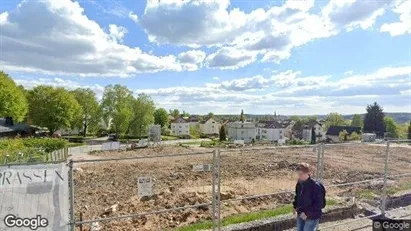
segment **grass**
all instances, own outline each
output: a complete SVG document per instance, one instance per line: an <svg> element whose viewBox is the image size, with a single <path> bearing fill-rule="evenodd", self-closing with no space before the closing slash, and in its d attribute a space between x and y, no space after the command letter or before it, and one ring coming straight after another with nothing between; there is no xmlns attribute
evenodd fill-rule
<svg viewBox="0 0 411 231"><path fill-rule="evenodd" d="M201 145L201 141L189 141L187 142L183 142L180 144L185 145Z"/></svg>
<svg viewBox="0 0 411 231"><path fill-rule="evenodd" d="M362 199L364 199L371 200L375 198L375 192L374 194L373 190L367 189L363 189L365 190L360 190L358 193L358 197Z"/></svg>
<svg viewBox="0 0 411 231"><path fill-rule="evenodd" d="M275 209L271 210L266 210L254 212L243 214L239 214L226 217L222 220L222 226L225 226L229 225L242 223L247 222L274 217L278 216L292 213L292 204L286 204L288 205L283 205ZM200 221L200 222L190 225L177 228L176 231L194 231L198 230L211 229L213 225L211 221ZM337 201L329 198L327 198L327 207L335 205L338 203Z"/></svg>
<svg viewBox="0 0 411 231"><path fill-rule="evenodd" d="M382 191L380 190L363 189L363 190L358 191L357 195L360 199L364 199L371 200L375 198L378 195L382 193ZM393 195L397 193L402 191L411 190L411 182L406 182L390 187L387 188L387 194L392 196Z"/></svg>
<svg viewBox="0 0 411 231"><path fill-rule="evenodd" d="M409 190L411 189L411 182L406 182L402 183L398 185L391 187L390 186L387 190L387 194L389 195L393 195L397 193L402 191Z"/></svg>
<svg viewBox="0 0 411 231"><path fill-rule="evenodd" d="M178 138L179 137L171 136L166 136L164 135L161 137L163 141L172 140L177 140Z"/></svg>
<svg viewBox="0 0 411 231"><path fill-rule="evenodd" d="M67 144L67 147L70 147L68 148L72 147L76 147L85 145L85 143L77 143L71 142Z"/></svg>

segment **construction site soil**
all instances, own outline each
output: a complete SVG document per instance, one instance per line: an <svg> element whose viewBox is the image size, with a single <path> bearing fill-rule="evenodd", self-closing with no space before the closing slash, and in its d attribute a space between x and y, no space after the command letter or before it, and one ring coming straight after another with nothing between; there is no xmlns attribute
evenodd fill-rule
<svg viewBox="0 0 411 231"><path fill-rule="evenodd" d="M107 161L91 163L75 163L75 215L77 222L81 215L83 220L89 220L134 214L193 205L199 205L212 202L212 175L210 171L193 171L193 165L213 164L213 149L180 147L176 146L159 147L117 152L117 151L94 153L95 158L150 157L145 159ZM248 148L236 149L221 149L220 157L221 181L221 200L230 200L222 203L221 218L237 214L277 208L278 206L291 203L293 196L292 192L288 192L254 199L240 199L249 196L275 193L284 191L293 191L296 183L294 169L299 162L306 162L315 167L317 163L317 154L312 147L261 147L257 151L254 146L252 151ZM324 185L339 184L383 177L386 146L359 144L351 145L334 145L326 146L324 152ZM139 217L99 222L100 230L168 230L205 220L211 220L211 206L201 206L201 207ZM411 172L411 149L407 147L391 147L388 171L393 175ZM357 195L361 189L381 189L381 181L368 183L327 188L327 197L342 201ZM154 196L139 198L137 178L142 176L151 177L154 181ZM174 154L195 153L204 153L204 154L173 156ZM89 230L90 225L85 225L82 230ZM166 157L152 157L165 154Z"/></svg>

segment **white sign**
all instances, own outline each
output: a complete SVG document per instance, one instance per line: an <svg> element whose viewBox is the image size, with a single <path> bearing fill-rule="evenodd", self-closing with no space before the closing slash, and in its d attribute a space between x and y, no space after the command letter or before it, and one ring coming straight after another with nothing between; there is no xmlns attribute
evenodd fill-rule
<svg viewBox="0 0 411 231"><path fill-rule="evenodd" d="M234 144L241 145L245 145L245 144L244 140L234 140Z"/></svg>
<svg viewBox="0 0 411 231"><path fill-rule="evenodd" d="M0 167L0 216L2 220L0 223L0 230L28 230L37 228L37 230L68 230L69 216L69 207L68 172L68 168L65 163L60 164L23 165L6 167ZM18 222L26 220L30 220L34 226L17 228Z"/></svg>
<svg viewBox="0 0 411 231"><path fill-rule="evenodd" d="M149 128L149 137L150 141L155 142L161 142L161 126L159 125L150 125Z"/></svg>
<svg viewBox="0 0 411 231"><path fill-rule="evenodd" d="M152 196L153 194L153 179L150 177L138 177L138 196L141 197L148 196Z"/></svg>
<svg viewBox="0 0 411 231"><path fill-rule="evenodd" d="M102 151L116 150L120 149L120 142L105 142L107 143L103 143L102 146Z"/></svg>
<svg viewBox="0 0 411 231"><path fill-rule="evenodd" d="M193 165L193 171L211 171L212 169L212 165L210 164L200 164L198 165Z"/></svg>

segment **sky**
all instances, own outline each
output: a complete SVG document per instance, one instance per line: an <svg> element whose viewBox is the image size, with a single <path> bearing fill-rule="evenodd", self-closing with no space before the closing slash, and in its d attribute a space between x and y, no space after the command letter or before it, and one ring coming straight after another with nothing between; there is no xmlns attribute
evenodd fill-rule
<svg viewBox="0 0 411 231"><path fill-rule="evenodd" d="M9 74L17 83L29 89L41 84L45 84L72 89L80 87L93 89L101 100L106 85L113 84L125 85L137 95L141 93L150 94L158 107L183 110L191 114L239 114L242 108L246 114L316 115L337 112L343 114L364 113L366 105L376 101L388 112L411 112L411 0L273 0L140 0L136 1L118 0L0 0L0 69Z"/></svg>

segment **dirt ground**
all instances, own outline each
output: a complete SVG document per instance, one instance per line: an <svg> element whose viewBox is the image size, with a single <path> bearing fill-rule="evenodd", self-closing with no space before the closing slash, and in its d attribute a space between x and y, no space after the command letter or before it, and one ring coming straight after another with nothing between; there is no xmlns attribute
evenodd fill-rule
<svg viewBox="0 0 411 231"><path fill-rule="evenodd" d="M208 152L207 154L157 158L89 163L76 163L75 182L75 203L76 219L80 219L80 212L84 220L125 215L206 203L211 203L211 193L212 177L210 172L199 172L193 171L193 165L212 163L212 149L196 148L187 148L172 146L165 146L131 151L96 153L96 158L115 158L120 157L168 155L198 152ZM254 195L267 194L283 191L293 190L295 186L294 167L300 162L307 162L316 167L317 155L311 147L301 148L291 147L259 150L237 149L227 149L221 151L221 199L239 199L222 203L222 217L259 210L276 208L281 204L292 203L292 194L288 193L250 200L241 200L240 198ZM362 144L349 145L326 146L324 156L324 184L338 184L382 177L384 172L385 147ZM204 220L211 220L211 206L204 206L199 208L129 219L125 219L100 223L102 230L167 230ZM389 170L392 174L411 173L411 153L409 148L399 147L390 148ZM333 188L327 189L327 195L341 201L356 195L357 191L366 188L381 189L381 182L370 184L365 183L361 185ZM155 181L154 196L150 198L139 198L137 194L137 178L142 176L151 176ZM89 226L85 226L84 230L88 230Z"/></svg>

